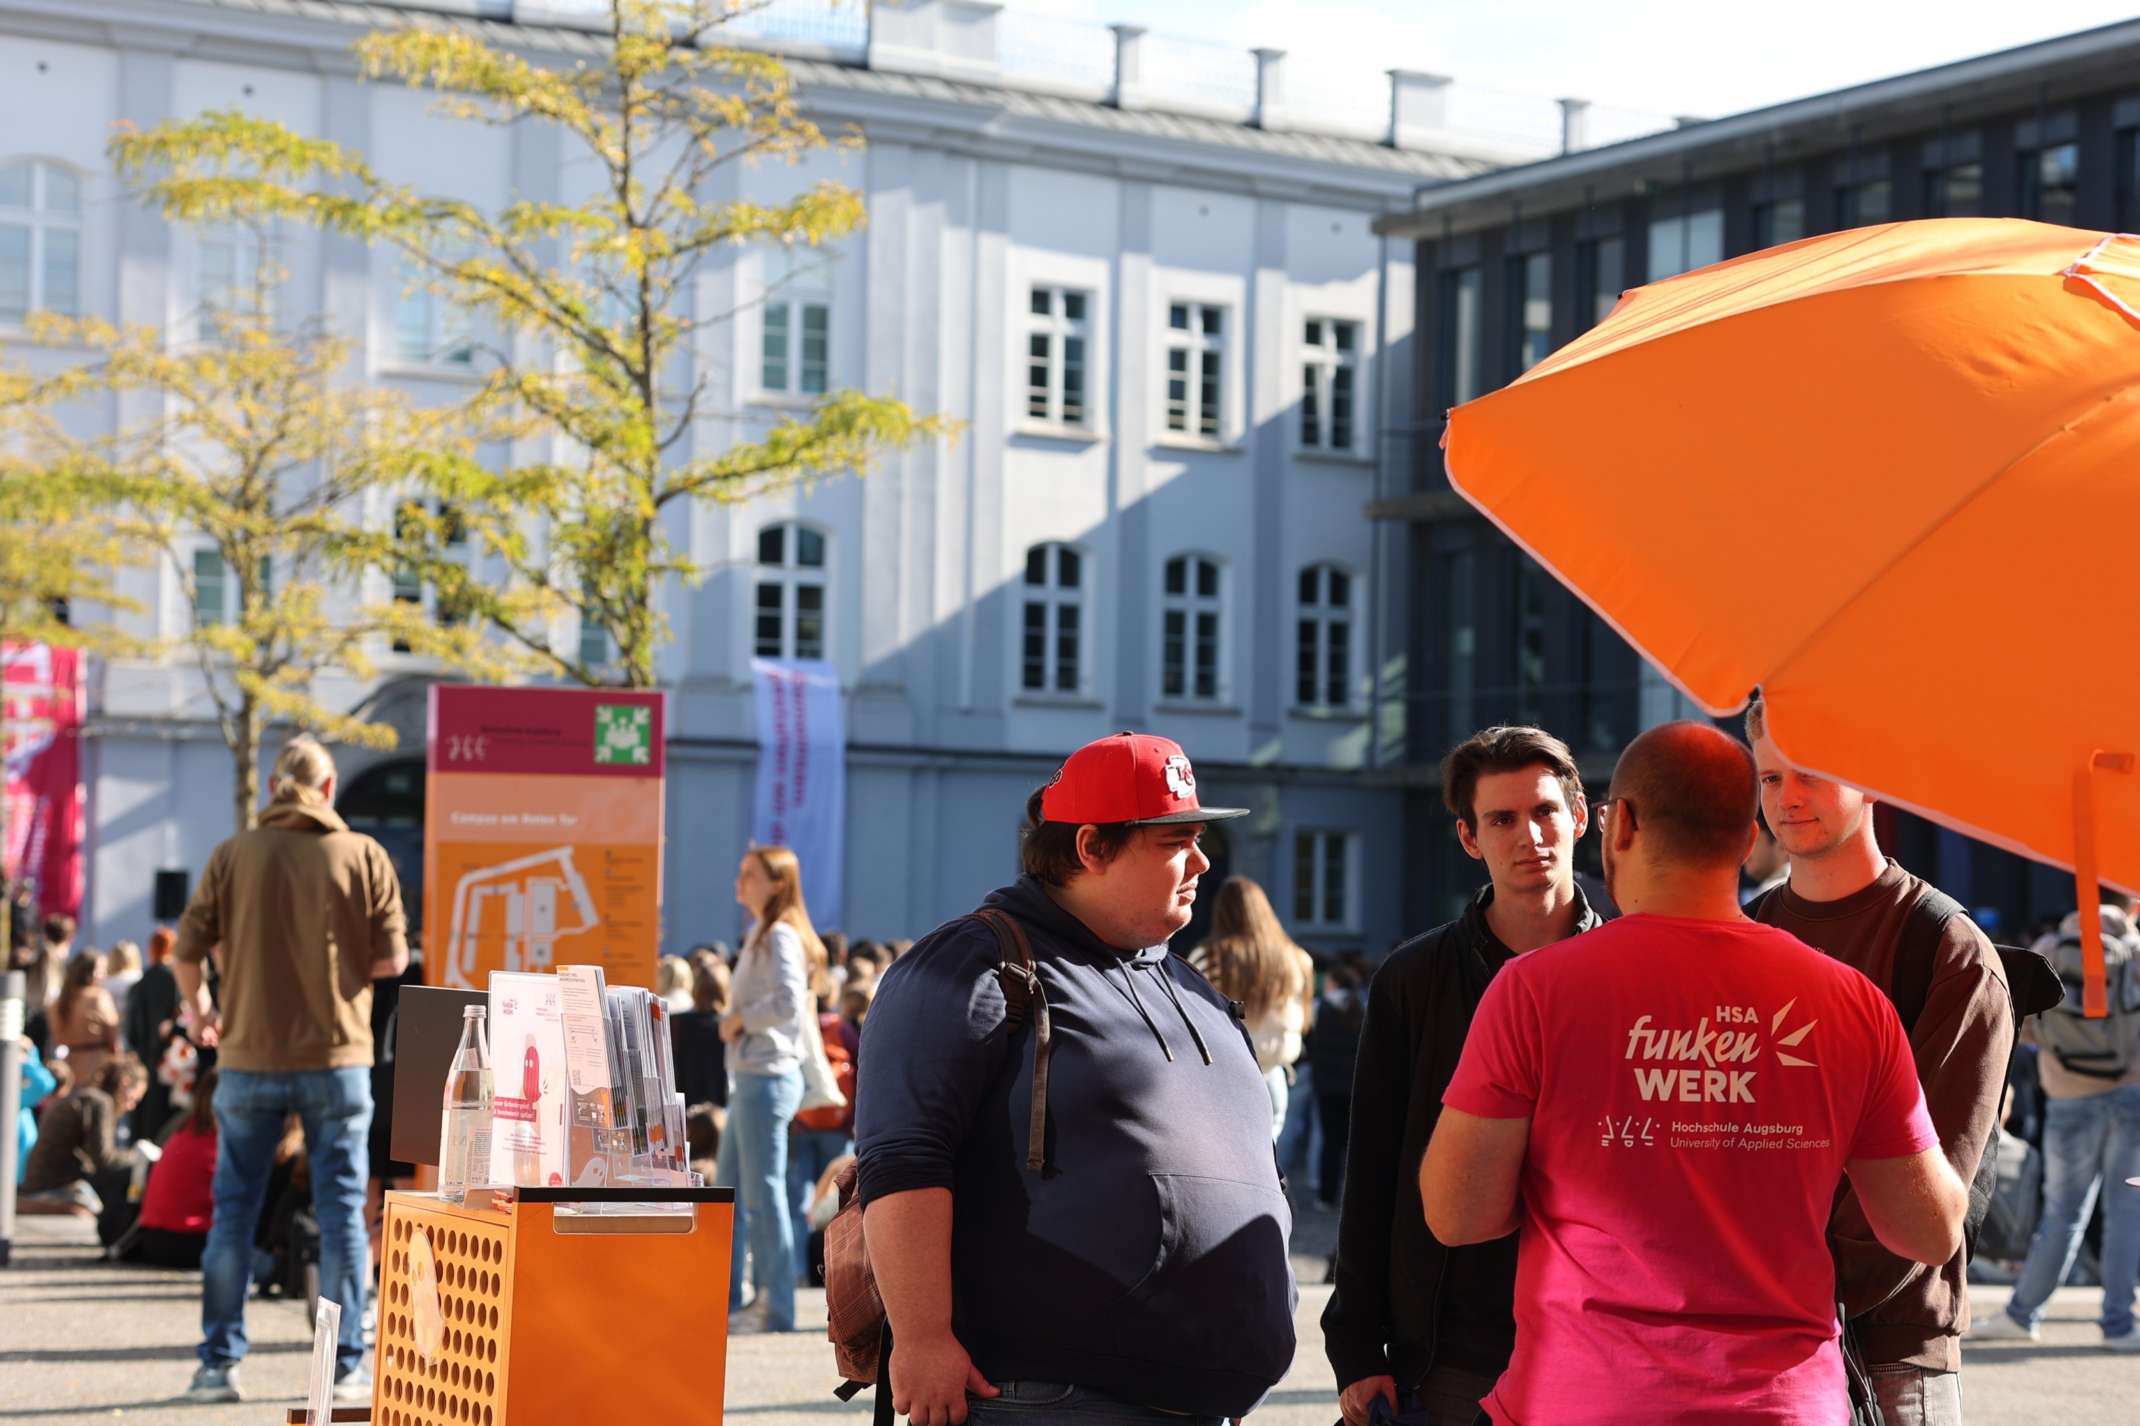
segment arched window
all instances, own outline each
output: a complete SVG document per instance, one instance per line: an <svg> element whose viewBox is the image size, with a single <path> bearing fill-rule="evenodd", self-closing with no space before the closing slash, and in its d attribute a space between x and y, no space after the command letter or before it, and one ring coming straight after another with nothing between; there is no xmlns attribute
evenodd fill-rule
<svg viewBox="0 0 2140 1426"><path fill-rule="evenodd" d="M1171 557L1163 567L1161 692L1164 698L1217 702L1223 697L1222 649L1223 573L1220 563L1210 556L1187 554Z"/></svg>
<svg viewBox="0 0 2140 1426"><path fill-rule="evenodd" d="M1324 563L1307 566L1300 571L1297 636L1296 704L1302 708L1341 709L1353 706L1352 680L1355 582L1351 574L1340 566Z"/></svg>
<svg viewBox="0 0 2140 1426"><path fill-rule="evenodd" d="M71 170L43 160L22 159L0 164L0 322L21 323L31 311L46 310L67 315L80 315L82 212L81 179Z"/></svg>
<svg viewBox="0 0 2140 1426"><path fill-rule="evenodd" d="M1084 607L1086 555L1075 546L1059 543L1040 543L1028 549L1023 584L1023 614L1021 656L1021 687L1028 692L1075 694L1084 690L1083 657L1086 621Z"/></svg>
<svg viewBox="0 0 2140 1426"><path fill-rule="evenodd" d="M789 522L766 526L759 534L755 611L754 653L761 657L791 659L823 659L826 655L825 589L826 539L821 532L799 523Z"/></svg>

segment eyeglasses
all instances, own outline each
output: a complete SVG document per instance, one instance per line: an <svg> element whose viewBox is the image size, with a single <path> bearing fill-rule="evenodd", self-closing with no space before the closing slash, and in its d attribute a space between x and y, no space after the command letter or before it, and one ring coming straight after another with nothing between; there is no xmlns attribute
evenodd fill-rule
<svg viewBox="0 0 2140 1426"><path fill-rule="evenodd" d="M1613 796L1601 800L1596 806L1601 826L1606 811L1616 806L1621 807L1632 825L1639 826L1635 805L1630 799L1624 796Z"/></svg>

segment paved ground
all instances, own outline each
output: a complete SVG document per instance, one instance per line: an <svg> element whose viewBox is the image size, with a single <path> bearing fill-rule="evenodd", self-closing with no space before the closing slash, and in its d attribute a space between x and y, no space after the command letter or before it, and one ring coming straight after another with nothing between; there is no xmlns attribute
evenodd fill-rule
<svg viewBox="0 0 2140 1426"><path fill-rule="evenodd" d="M298 1307L282 1302L254 1303L248 1315L255 1346L245 1368L252 1400L242 1407L196 1407L172 1401L191 1375L198 1317L198 1275L102 1266L84 1228L64 1219L20 1220L14 1266L0 1271L0 1421L60 1426L118 1421L153 1426L266 1426L301 1401L310 1338ZM2055 1298L2042 1342L1971 1346L1966 1390L1971 1426L2130 1426L2140 1415L2140 1357L2114 1357L2096 1346L2095 1291L2069 1287ZM726 1417L767 1426L867 1419L865 1404L843 1405L830 1398L830 1349L823 1343L823 1293L812 1292L798 1301L805 1329L789 1336L739 1338L731 1354ZM1333 1393L1315 1322L1327 1298L1319 1253L1329 1237L1328 1218L1310 1213L1301 1222L1301 1352L1294 1370L1254 1419L1263 1426L1329 1426L1335 1415ZM1980 1311L2003 1303L2006 1289L1978 1289Z"/></svg>

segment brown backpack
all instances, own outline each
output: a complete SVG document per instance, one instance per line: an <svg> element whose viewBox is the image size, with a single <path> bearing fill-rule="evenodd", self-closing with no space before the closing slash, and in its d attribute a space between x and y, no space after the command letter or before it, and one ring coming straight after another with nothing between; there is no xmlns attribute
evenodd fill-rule
<svg viewBox="0 0 2140 1426"><path fill-rule="evenodd" d="M836 1177L839 1210L824 1234L824 1268L829 1322L828 1333L842 1382L834 1394L844 1402L873 1384L877 1387L876 1421L885 1426L892 1421L888 1369L892 1346L889 1324L868 1258L862 1206L857 1197L858 1163L849 1162ZM1052 1024L1026 933L1011 914L991 906L966 918L984 923L995 936L999 951L998 978L1006 1001L1007 1022L1013 1034L1029 1020L1034 1025L1036 1042L1030 1115L1028 1169L1042 1171L1045 1160L1045 1111Z"/></svg>

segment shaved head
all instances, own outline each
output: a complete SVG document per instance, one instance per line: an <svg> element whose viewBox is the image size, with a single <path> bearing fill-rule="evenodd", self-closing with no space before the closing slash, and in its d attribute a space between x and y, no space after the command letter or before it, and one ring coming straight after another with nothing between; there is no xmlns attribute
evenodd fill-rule
<svg viewBox="0 0 2140 1426"><path fill-rule="evenodd" d="M1745 854L1759 801L1754 759L1746 745L1705 723L1682 721L1661 725L1638 736L1621 755L1612 777L1611 796L1632 808L1635 822L1662 856L1674 862L1703 867L1735 866Z"/></svg>

